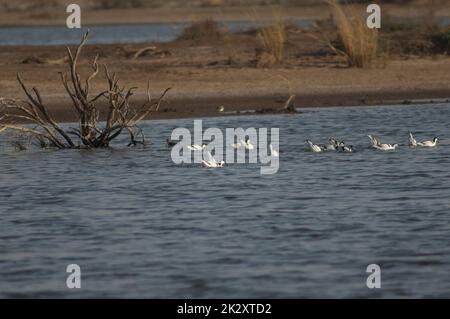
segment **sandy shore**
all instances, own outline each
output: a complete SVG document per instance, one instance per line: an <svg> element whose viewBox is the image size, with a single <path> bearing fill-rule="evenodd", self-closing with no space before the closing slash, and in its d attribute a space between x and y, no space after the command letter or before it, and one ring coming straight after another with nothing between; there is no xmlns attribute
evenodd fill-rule
<svg viewBox="0 0 450 319"><path fill-rule="evenodd" d="M170 52L170 56L162 57L149 56L136 59L129 58L129 52L133 52L147 45L103 45L87 46L80 62L81 74L87 74L89 61L97 53L101 53L100 62L108 64L111 71L117 72L123 85L138 87L134 101L140 104L144 99L148 79L151 84L151 92L155 96L168 87L172 88L158 114L154 114L154 118L169 118L220 115L216 110L218 106L224 106L226 111L242 111L260 109L275 109L281 107L290 94L296 94L296 107L310 107L352 105L399 104L418 99L425 100L446 99L450 97L450 58L445 56L404 58L391 59L386 65L367 69L346 68L341 63L341 59L335 56L295 58L297 49L287 55L284 65L270 68L257 68L250 62L254 54L253 43L245 42L248 47L241 47L239 56L233 66L226 65L227 55L226 48L219 49L214 43L188 46L184 43L158 44L158 50ZM67 121L74 120L70 104L59 78L59 72L68 70L64 64L42 64L33 62L23 63L31 58L54 60L64 57L65 53L63 46L44 47L0 47L0 96L7 98L24 97L16 80L16 72L20 73L29 86L37 86L53 114L59 119ZM104 86L104 77L101 73L94 83L95 92L99 92Z"/></svg>
<svg viewBox="0 0 450 319"><path fill-rule="evenodd" d="M147 119L162 119L195 118L249 114L273 114L282 109L285 103L285 96L278 94L271 95L243 96L212 97L182 98L173 96L166 99L159 112L154 113ZM419 91L405 91L401 92L389 90L373 91L361 91L342 93L325 93L305 94L296 98L295 105L300 112L304 109L326 107L358 106L360 107L378 105L404 105L442 103L450 103L450 89L432 89ZM70 108L70 102L64 98L50 97L46 100L50 111L57 120L63 122L74 122L75 118ZM100 104L101 116L106 117L106 109L104 104ZM146 99L142 96L134 99L137 104L144 103ZM224 106L224 112L219 112L216 106Z"/></svg>
<svg viewBox="0 0 450 319"><path fill-rule="evenodd" d="M159 71L144 73L153 83L151 93L155 96L168 86L172 88L158 113L151 115L154 119L214 116L257 110L272 110L282 108L287 98L291 93L296 95L295 106L299 108L334 106L366 106L371 105L445 102L450 96L450 59L426 60L420 60L391 62L389 68L364 70L313 67L298 69L234 69L222 70L206 69L196 72L186 68L169 71ZM45 101L55 118L61 121L71 121L75 120L69 99L64 95L62 86L55 75L57 71L55 67L41 66L33 70L22 70L23 77L31 85L39 87ZM144 74L136 71L139 66L129 65L130 73L122 69L119 73L125 83L140 86L133 100L137 105L145 101L144 89L146 86ZM13 69L0 79L0 91L2 97L24 97L14 79ZM224 106L225 112L221 113L216 110L220 106ZM101 106L102 114L106 109ZM289 79L290 83L286 83L284 79ZM44 74L46 79L41 79Z"/></svg>
<svg viewBox="0 0 450 319"><path fill-rule="evenodd" d="M89 45L84 49L82 58L79 63L81 75L86 75L89 69L89 63L97 53L100 57L99 62L107 64L110 70L117 73L123 86L138 87L133 102L143 103L148 79L151 84L151 92L155 97L168 87L172 88L160 110L152 118L171 118L213 116L253 110L272 110L281 108L290 94L296 95L295 105L300 108L306 107L371 105L380 104L408 104L416 100L420 102L445 101L450 97L450 57L446 55L435 55L393 53L387 57L380 57L374 67L367 69L348 68L342 58L331 54L327 46L298 30L289 30L283 64L269 68L255 67L255 50L259 45L255 35L250 33L231 35L226 38L188 41L182 40L164 44L154 43L119 45ZM28 85L38 87L46 104L57 119L63 121L75 121L70 102L59 79L59 72L68 70L64 63L58 63L66 55L64 46L0 46L0 98L24 98L16 79L16 74L20 73ZM105 89L104 75L100 74L93 83L94 93ZM135 52L150 45L155 46L155 50L146 55L133 58ZM329 14L312 7L303 9L306 16ZM218 106L224 106L225 112L217 112ZM406 38L410 35L399 34L399 38ZM215 10L219 8L206 8L203 10Z"/></svg>

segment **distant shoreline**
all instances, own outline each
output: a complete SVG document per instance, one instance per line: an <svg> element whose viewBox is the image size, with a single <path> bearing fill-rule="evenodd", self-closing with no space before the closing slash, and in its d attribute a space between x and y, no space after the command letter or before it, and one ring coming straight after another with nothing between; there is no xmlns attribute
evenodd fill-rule
<svg viewBox="0 0 450 319"><path fill-rule="evenodd" d="M218 21L261 20L270 20L277 16L288 18L316 20L328 19L332 11L328 5L324 4L301 6L281 6L271 5L254 7L250 6L214 7L172 7L113 9L82 9L82 25L89 25L152 23L187 23L202 19L211 18ZM21 26L44 26L65 25L68 14L65 11L65 4L58 9L11 11L0 11L0 27ZM421 17L425 10L430 10L429 6L417 5L401 5L383 4L383 10L387 15L408 18ZM435 13L441 17L450 17L450 4L439 8Z"/></svg>
<svg viewBox="0 0 450 319"><path fill-rule="evenodd" d="M318 20L327 18L331 11L327 6L321 5L315 5L306 7L266 6L253 8L244 6L228 7L163 8L109 9L82 9L82 25L93 25L163 23L188 23L199 20L210 18L219 21L232 21L253 20L257 21L266 20L272 20L276 15L280 14L284 17L289 18ZM8 12L0 11L0 27L41 26L53 26L58 25L65 26L67 15L63 6L60 10L38 12L16 11Z"/></svg>
<svg viewBox="0 0 450 319"><path fill-rule="evenodd" d="M132 102L140 106L145 100L145 90L149 80L151 93L156 97L167 88L172 88L159 112L151 115L151 119L173 119L241 114L259 110L261 114L269 114L282 108L290 94L296 95L295 104L296 108L411 104L418 101L422 103L445 102L450 98L450 55L423 50L424 39L414 29L386 32L383 39L393 44L387 55L380 55L371 67L363 69L350 68L344 58L333 53L325 43L310 36L301 30L288 29L282 64L265 65L261 55L261 44L256 35L250 32L232 33L219 36L215 34L190 38L180 38L172 42L165 43L89 44L85 47L79 62L80 75L84 78L91 69L89 64L99 54L99 63L108 65L110 71L116 72L122 85L126 87L137 87ZM76 120L70 101L61 83L59 72L68 70L65 62L66 50L64 45L12 46L0 46L0 98L25 98L15 76L19 72L28 86L38 88L45 103L58 121L69 122ZM188 21L209 16L217 20L242 18L241 8L196 8L182 14L184 7L174 10L172 18L162 13L168 8L160 9L161 19L155 16L156 12L144 22L155 22L167 19L172 22ZM289 14L312 19L329 18L329 11L326 6L295 7ZM92 95L106 87L103 69L92 82ZM392 15L411 14L411 10L401 11L397 6L384 6ZM127 21L138 24L148 11L135 9L136 17ZM273 17L273 9L264 6L258 18ZM128 17L121 11L111 10L108 14L108 19L121 12L121 21ZM105 106L99 105L101 116L105 117ZM444 7L439 14L443 15L449 13ZM41 18L49 23L56 20ZM84 23L88 25L90 12ZM107 21L99 18L96 23ZM216 111L223 108L224 112Z"/></svg>
<svg viewBox="0 0 450 319"><path fill-rule="evenodd" d="M159 112L152 113L146 120L181 119L260 114L265 115L271 115L284 114L276 111L282 111L285 102L279 95L256 96L213 97L179 98L169 98L162 104ZM295 106L300 112L305 109L332 107L332 108L347 107L370 107L374 106L432 104L450 103L450 90L432 90L420 92L407 91L399 93L390 91L366 92L326 94L310 94L296 97ZM77 121L70 103L66 98L54 98L47 98L48 109L57 122L71 123ZM105 119L107 108L100 103L99 107L101 119ZM138 97L132 101L137 105L144 103L144 98ZM217 106L224 106L224 112L217 111Z"/></svg>

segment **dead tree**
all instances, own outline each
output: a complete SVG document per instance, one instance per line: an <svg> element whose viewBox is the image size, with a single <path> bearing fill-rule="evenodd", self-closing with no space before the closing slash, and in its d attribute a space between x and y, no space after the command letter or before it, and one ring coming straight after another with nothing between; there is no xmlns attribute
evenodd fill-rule
<svg viewBox="0 0 450 319"><path fill-rule="evenodd" d="M130 138L129 146L144 142L145 138L143 133L137 124L158 109L169 88L156 100L152 100L149 90L150 82L147 88L147 102L138 107L133 107L129 102L135 88L127 89L119 85L119 80L115 73L111 74L105 64L104 69L107 81L107 86L105 90L95 95L91 94L91 82L99 74L98 55L92 63L92 71L83 81L77 70L77 65L82 49L87 42L88 36L88 31L83 37L74 54L68 47L67 49L69 73L61 73L61 79L64 87L72 102L72 106L78 118L78 128L64 129L54 120L44 103L38 89L34 87L30 90L18 74L17 79L27 98L25 101L17 100L0 100L0 105L3 110L0 114L0 132L6 130L12 130L27 136L32 140L37 140L42 147L70 148L77 148L81 147L94 148L108 147L112 141L123 132L127 132ZM96 104L101 100L105 100L107 104L107 116L105 122L101 122L99 116L99 110ZM28 126L17 124L17 122L31 122L35 126Z"/></svg>

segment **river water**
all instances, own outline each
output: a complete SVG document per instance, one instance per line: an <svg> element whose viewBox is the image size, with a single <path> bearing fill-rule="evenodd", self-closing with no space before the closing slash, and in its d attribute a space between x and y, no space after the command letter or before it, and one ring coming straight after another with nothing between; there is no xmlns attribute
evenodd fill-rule
<svg viewBox="0 0 450 319"><path fill-rule="evenodd" d="M22 152L11 149L8 136L0 135L0 297L76 298L80 297L157 298L232 298L369 297L373 298L450 297L450 125L450 109L448 105L435 105L362 107L309 109L298 115L231 116L205 119L202 127L280 127L280 169L278 174L261 176L258 164L231 164L221 169L205 169L197 165L174 165L164 141L175 127L193 127L193 119L145 122L143 126L152 143L144 148L127 149L118 145L114 149L87 151L71 150L63 151L30 149ZM325 141L332 135L354 145L356 152L351 154L334 153L318 154L304 152L304 140ZM383 141L401 143L400 148L392 153L368 149L367 133L379 134ZM414 131L420 140L440 136L440 145L433 149L410 149L407 145L409 130ZM82 288L71 290L66 287L66 266L78 263L82 273ZM381 266L381 289L368 289L366 268L370 263Z"/></svg>
<svg viewBox="0 0 450 319"><path fill-rule="evenodd" d="M190 24L184 23L144 23L142 24L126 24L104 25L84 26L80 29L68 29L65 25L55 26L36 26L0 27L0 45L61 45L78 44L84 32L89 29L91 34L89 44L117 44L155 42L169 42L175 40L181 33L184 28ZM231 32L235 32L246 31L270 24L269 22L245 21L228 21L219 23ZM313 26L315 22L311 20L295 19L290 19L289 21L296 25L307 28Z"/></svg>
<svg viewBox="0 0 450 319"><path fill-rule="evenodd" d="M190 24L186 23L142 23L140 24L127 24L93 25L89 26L85 25L80 29L68 29L64 24L53 26L24 26L0 27L0 45L73 45L78 44L84 32L89 29L91 33L89 44L118 44L135 43L158 42L169 42L175 40L181 33L184 28ZM268 25L271 21L250 21L219 21L219 24L225 27L231 32L239 32L246 31ZM317 26L316 21L309 19L304 19L293 17L287 17L286 20L289 24L307 29ZM397 17L393 20L400 24L413 25L421 23L421 19L408 19ZM436 22L442 26L448 26L450 23L450 17L436 18Z"/></svg>

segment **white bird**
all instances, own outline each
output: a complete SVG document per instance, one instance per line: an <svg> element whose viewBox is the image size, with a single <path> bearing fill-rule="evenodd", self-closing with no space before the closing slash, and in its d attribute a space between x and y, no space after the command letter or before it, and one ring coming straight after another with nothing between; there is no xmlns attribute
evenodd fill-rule
<svg viewBox="0 0 450 319"><path fill-rule="evenodd" d="M380 143L377 138L371 135L368 135L369 140L370 138L371 143L371 147L376 147L379 143L380 145Z"/></svg>
<svg viewBox="0 0 450 319"><path fill-rule="evenodd" d="M330 145L333 145L336 149L340 143L335 139L333 138L329 138L329 142L332 144Z"/></svg>
<svg viewBox="0 0 450 319"><path fill-rule="evenodd" d="M374 147L375 148L379 150L386 151L394 150L398 148L399 146L399 144L380 144Z"/></svg>
<svg viewBox="0 0 450 319"><path fill-rule="evenodd" d="M412 133L410 131L409 136L410 134L409 141L409 145L413 147L433 147L437 146L438 138L436 137L434 137L432 141L429 141L417 142Z"/></svg>
<svg viewBox="0 0 450 319"><path fill-rule="evenodd" d="M240 140L242 141L241 142L245 147L246 150L253 150L254 148L254 147L251 143L249 138L247 137L245 141Z"/></svg>
<svg viewBox="0 0 450 319"><path fill-rule="evenodd" d="M331 137L327 140L331 143L325 146L327 147L323 150L331 151L335 151L338 150L340 144L342 144L345 142L339 142L335 139Z"/></svg>
<svg viewBox="0 0 450 319"><path fill-rule="evenodd" d="M223 160L219 162L216 161L209 151L207 153L207 159L202 160L202 163L204 167L211 168L220 168L224 166L225 164L225 162Z"/></svg>
<svg viewBox="0 0 450 319"><path fill-rule="evenodd" d="M322 151L326 152L327 151L334 151L339 150L339 145L344 142L338 142L337 140L333 138L329 138L329 143L331 144L322 144L317 146L321 147Z"/></svg>
<svg viewBox="0 0 450 319"><path fill-rule="evenodd" d="M232 148L237 149L241 148L243 145L239 142L235 144L231 144Z"/></svg>
<svg viewBox="0 0 450 319"><path fill-rule="evenodd" d="M327 150L332 151L338 150L340 144L344 142L339 142L335 139L333 138L329 138L329 142L332 144L327 145Z"/></svg>
<svg viewBox="0 0 450 319"><path fill-rule="evenodd" d="M231 144L231 146L235 149L246 148L244 149L250 150L254 149L254 147L251 143L249 138L247 137L246 136L245 140L246 141L242 140L241 141L235 144Z"/></svg>
<svg viewBox="0 0 450 319"><path fill-rule="evenodd" d="M335 145L328 144L330 145L322 144L318 144L318 145L322 150L322 151L326 152L330 151L334 151L337 149L333 146Z"/></svg>
<svg viewBox="0 0 450 319"><path fill-rule="evenodd" d="M336 151L336 148L332 145L319 145L319 146L322 150L322 151L326 152L331 151Z"/></svg>
<svg viewBox="0 0 450 319"><path fill-rule="evenodd" d="M307 140L306 143L308 144L309 148L310 151L318 153L321 152L323 152L322 148L319 146L314 144L309 140Z"/></svg>
<svg viewBox="0 0 450 319"><path fill-rule="evenodd" d="M437 146L438 138L436 137L434 137L432 141L426 141L420 142L419 141L418 146L427 147L433 147Z"/></svg>
<svg viewBox="0 0 450 319"><path fill-rule="evenodd" d="M279 157L279 152L273 148L272 144L269 145L270 149L270 156L275 157Z"/></svg>
<svg viewBox="0 0 450 319"><path fill-rule="evenodd" d="M410 131L409 133L409 146L414 147L416 147L417 146L417 142L412 133Z"/></svg>
<svg viewBox="0 0 450 319"><path fill-rule="evenodd" d="M245 148L247 150L252 150L254 149L254 145L252 144L251 143L249 138L247 136L245 140L246 141L242 140L235 144L231 144L231 146L235 149Z"/></svg>
<svg viewBox="0 0 450 319"><path fill-rule="evenodd" d="M192 145L188 145L187 148L192 151L201 151L203 150L208 146L204 144L202 146L194 144Z"/></svg>
<svg viewBox="0 0 450 319"><path fill-rule="evenodd" d="M399 146L399 144L390 144L382 143L375 137L371 135L368 135L369 138L371 142L371 147L376 149L379 150L385 151L394 150L398 148Z"/></svg>

